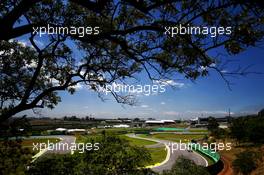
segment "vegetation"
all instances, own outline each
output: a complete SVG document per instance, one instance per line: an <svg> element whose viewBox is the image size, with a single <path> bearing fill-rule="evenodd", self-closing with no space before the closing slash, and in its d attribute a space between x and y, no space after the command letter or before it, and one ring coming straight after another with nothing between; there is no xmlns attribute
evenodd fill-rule
<svg viewBox="0 0 264 175"><path fill-rule="evenodd" d="M261 2L255 1L223 1L219 0L212 3L200 0L165 1L101 0L88 0L84 1L78 0L2 0L0 6L0 124L1 136L16 136L21 134L19 127L10 127L9 122L16 115L27 110L42 108L54 108L61 100L59 91L65 91L73 94L79 85L86 86L104 100L102 90L106 90L108 85L124 83L128 79L138 80L138 75L144 72L151 81L164 81L181 77L194 81L201 77L209 76L209 71L216 71L225 81L229 85L226 75L248 75L247 69L239 68L234 71L224 71L227 64L220 59L226 53L230 55L237 55L249 47L258 46L264 35L263 29L264 13ZM129 142L115 136L108 136L103 133L101 137L91 138L92 141L100 141L102 147L99 152L91 151L81 155L53 155L42 159L31 165L28 172L25 170L31 159L30 153L20 145L11 141L0 145L0 168L1 174L21 174L25 173L32 174L147 174L149 170L138 169L150 161L151 157L146 149L129 144ZM262 111L259 117L240 119L235 120L231 126L231 135L240 142L249 142L260 144L264 143L263 136L264 131ZM181 25L214 26L232 27L232 33L228 35L217 35L217 37L208 37L204 35L176 35L172 37L165 35L165 28ZM77 33L46 35L41 39L33 30L37 27L43 27L48 25L55 27L72 27L89 26L100 29L97 34L80 37ZM202 168L185 159L180 159L169 174L177 173L192 174L206 174ZM118 103L133 105L136 101L134 96L110 91ZM155 137L174 141L196 139L204 136L195 135L154 135ZM222 53L217 57L211 54L216 48L220 48ZM68 121L82 123L74 117L66 118ZM23 42L17 38L23 36Z"/></svg>
<svg viewBox="0 0 264 175"><path fill-rule="evenodd" d="M217 138L219 138L223 131L223 130L219 128L219 125L216 119L215 118L210 116L208 119L208 125L207 127L210 132L211 135Z"/></svg>
<svg viewBox="0 0 264 175"><path fill-rule="evenodd" d="M93 138L89 139L89 142L100 143L100 150L95 150L87 151L83 154L65 155L53 155L46 157L42 158L32 165L28 173L31 174L41 174L44 172L48 174L60 175L61 174L103 174L101 175L108 174L148 174L149 170L139 169L139 167L143 167L146 163L151 161L151 156L149 152L144 148L130 145L127 141L118 137L114 136L106 135L102 135L101 137Z"/></svg>
<svg viewBox="0 0 264 175"><path fill-rule="evenodd" d="M207 127L209 131L214 132L217 128L218 130L219 125L216 119L215 118L210 116L208 119L208 126Z"/></svg>
<svg viewBox="0 0 264 175"><path fill-rule="evenodd" d="M128 141L131 145L140 146L144 146L156 144L157 142L147 140L134 138L129 137L125 135L122 135L119 137L123 138Z"/></svg>
<svg viewBox="0 0 264 175"><path fill-rule="evenodd" d="M205 136L204 135L196 134L181 134L165 133L156 133L158 134L144 135L140 135L143 137L151 137L159 139L167 140L175 142L180 142L178 141L185 142L186 142L197 139L201 139Z"/></svg>
<svg viewBox="0 0 264 175"><path fill-rule="evenodd" d="M205 133L209 131L206 129L190 129L187 131L192 132L205 132Z"/></svg>
<svg viewBox="0 0 264 175"><path fill-rule="evenodd" d="M146 149L150 152L151 156L152 161L151 159L150 163L146 164L147 166L150 165L155 165L156 163L160 163L164 161L166 158L167 152L164 146L160 147L154 148L148 148Z"/></svg>
<svg viewBox="0 0 264 175"><path fill-rule="evenodd" d="M232 121L230 129L231 131L231 137L232 137L238 141L238 143L241 143L250 142L256 145L264 143L264 116L248 116L246 117L241 117L237 118Z"/></svg>
<svg viewBox="0 0 264 175"><path fill-rule="evenodd" d="M183 157L180 157L175 163L172 168L171 170L167 171L164 172L163 175L196 175L209 175L209 172L204 167L196 165L193 161L190 160Z"/></svg>
<svg viewBox="0 0 264 175"><path fill-rule="evenodd" d="M233 164L234 170L238 173L242 173L244 175L249 175L252 171L256 169L259 162L260 160L261 162L261 157L262 155L257 152L249 151L250 150L246 150L242 152L241 152L235 156L238 157L233 161L232 166Z"/></svg>
<svg viewBox="0 0 264 175"><path fill-rule="evenodd" d="M251 73L245 69L239 69L235 71L227 72L222 71L226 64L221 61L221 57L224 53L235 55L240 53L250 46L256 46L263 37L263 31L262 27L264 15L263 9L260 2L254 1L218 1L214 3L203 1L184 0L180 1L136 1L126 0L122 1L106 0L92 1L58 0L54 1L46 0L24 0L18 1L6 0L1 3L0 10L0 61L1 65L0 74L2 78L0 85L0 123L25 110L40 108L54 108L61 100L58 91L66 91L70 93L74 93L78 84L86 85L89 89L103 96L100 90L113 83L119 83L131 78L137 79L137 75L144 71L150 80L175 79L179 74L187 79L195 80L200 77L208 76L210 71L215 71L221 75L227 83L226 75L244 75ZM191 35L191 34L167 36L165 28L181 25L186 26L212 26L233 27L230 35L217 35L217 37L211 37L203 35ZM52 27L71 27L90 26L93 30L98 29L97 33L81 36L77 33L69 33L49 35L43 35L43 44L39 45L39 36L33 31L38 27L47 27L48 23ZM134 104L136 100L131 96L118 93L112 91L113 96L119 103ZM223 48L222 53L218 58L208 53L217 48ZM25 37L24 44L15 39L21 36Z"/></svg>
<svg viewBox="0 0 264 175"><path fill-rule="evenodd" d="M28 148L23 148L20 143L19 141L2 141L0 144L0 174L5 175L24 175L27 169L27 167L30 163L32 159L31 159L33 155L31 150Z"/></svg>
<svg viewBox="0 0 264 175"><path fill-rule="evenodd" d="M151 160L150 162L146 162L145 166L152 165L157 164L155 163L160 163L164 160L165 160L167 153L164 146L160 146L162 147L150 148L146 148L148 152L149 152L151 156ZM152 141L150 141L142 139L132 138L125 135L119 135L118 137L127 141L128 141L129 145L141 147L151 145L157 144L156 142ZM102 136L99 135L97 133L96 135L80 136L77 137L76 141L78 142L82 142L82 143L86 141L87 143L87 139L90 140L95 140Z"/></svg>
<svg viewBox="0 0 264 175"><path fill-rule="evenodd" d="M246 174L250 174L253 170L256 174L263 173L263 169L264 165L260 162L264 157L263 153L263 148L264 139L263 141L264 133L263 129L264 127L264 117L261 110L257 115L243 116L232 119L230 123L230 130L229 132L231 137L226 140L233 143L231 151L221 151L221 155L224 155L232 164L234 169L237 173Z"/></svg>

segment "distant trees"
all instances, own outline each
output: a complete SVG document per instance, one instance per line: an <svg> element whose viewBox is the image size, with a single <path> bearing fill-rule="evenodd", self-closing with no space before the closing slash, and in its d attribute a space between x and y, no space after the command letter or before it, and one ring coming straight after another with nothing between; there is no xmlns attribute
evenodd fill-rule
<svg viewBox="0 0 264 175"><path fill-rule="evenodd" d="M264 118L259 116L249 116L245 117L240 117L232 120L234 121L231 122L230 131L231 137L235 138L239 143L244 142L251 142L255 144L259 144L264 143Z"/></svg>
<svg viewBox="0 0 264 175"><path fill-rule="evenodd" d="M254 143L255 144L263 144L264 142L264 118L262 117L257 117L253 118L249 118L247 122L246 123L246 128L247 133L246 133L249 141Z"/></svg>
<svg viewBox="0 0 264 175"><path fill-rule="evenodd" d="M231 134L230 132L231 136L231 137L235 138L238 142L239 143L245 140L246 138L246 130L245 126L246 122L245 119L241 118L237 118L237 119L232 120L230 128Z"/></svg>
<svg viewBox="0 0 264 175"><path fill-rule="evenodd" d="M264 108L258 112L258 116L259 116L262 117L260 116L264 117Z"/></svg>
<svg viewBox="0 0 264 175"><path fill-rule="evenodd" d="M162 175L209 175L209 172L205 169L207 168L197 165L192 161L183 157L181 157L177 159L171 170L165 171L164 171Z"/></svg>
<svg viewBox="0 0 264 175"><path fill-rule="evenodd" d="M221 136L218 134L221 134L219 129L219 125L216 119L215 118L210 116L209 118L208 116L208 125L207 127L208 129L211 133L211 135L216 137L218 138Z"/></svg>
<svg viewBox="0 0 264 175"><path fill-rule="evenodd" d="M207 127L209 131L212 131L218 128L219 125L217 121L214 117L210 116L208 118L208 126Z"/></svg>
<svg viewBox="0 0 264 175"><path fill-rule="evenodd" d="M138 118L134 118L133 121L135 122L139 122L141 120Z"/></svg>

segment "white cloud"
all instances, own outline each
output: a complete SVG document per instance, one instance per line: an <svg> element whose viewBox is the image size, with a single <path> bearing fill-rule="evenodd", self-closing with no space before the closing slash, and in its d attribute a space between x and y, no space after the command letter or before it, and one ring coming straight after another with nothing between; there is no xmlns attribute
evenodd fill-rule
<svg viewBox="0 0 264 175"><path fill-rule="evenodd" d="M74 86L73 87L77 90L83 89L83 85L79 83Z"/></svg>
<svg viewBox="0 0 264 175"><path fill-rule="evenodd" d="M162 105L163 105L167 104L164 102L159 103Z"/></svg>
<svg viewBox="0 0 264 175"><path fill-rule="evenodd" d="M159 80L155 80L154 83L155 83L167 86L172 86L177 88L181 88L184 87L185 84L180 82L177 82L173 80L166 79L163 79Z"/></svg>
<svg viewBox="0 0 264 175"><path fill-rule="evenodd" d="M198 114L213 115L228 115L229 114L228 111L220 110L209 111L207 110L202 110L200 111L186 111L186 113ZM232 115L235 113L231 112L230 114Z"/></svg>
<svg viewBox="0 0 264 175"><path fill-rule="evenodd" d="M201 71L206 70L210 67L216 67L216 63L212 63L208 66L200 66L200 69L203 70Z"/></svg>
<svg viewBox="0 0 264 175"><path fill-rule="evenodd" d="M141 105L142 108L148 108L150 106L146 105Z"/></svg>
<svg viewBox="0 0 264 175"><path fill-rule="evenodd" d="M226 70L221 70L221 73L228 73L228 71Z"/></svg>
<svg viewBox="0 0 264 175"><path fill-rule="evenodd" d="M179 113L175 111L166 111L162 113L165 115L172 116L180 115L179 114Z"/></svg>

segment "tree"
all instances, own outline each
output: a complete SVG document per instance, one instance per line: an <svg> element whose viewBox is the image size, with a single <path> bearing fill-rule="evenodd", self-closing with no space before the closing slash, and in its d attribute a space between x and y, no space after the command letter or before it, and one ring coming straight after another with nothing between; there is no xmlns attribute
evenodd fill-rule
<svg viewBox="0 0 264 175"><path fill-rule="evenodd" d="M243 116L245 117L240 117L235 119L231 122L230 129L230 135L234 138L239 142L250 142L256 144L260 144L264 143L264 121L263 117L257 116ZM246 129L245 127L246 125Z"/></svg>
<svg viewBox="0 0 264 175"><path fill-rule="evenodd" d="M246 175L250 174L253 170L257 168L257 157L258 157L256 152L251 152L253 151L246 150L236 155L237 158L234 160L232 164L234 168L237 172L240 172L244 175Z"/></svg>
<svg viewBox="0 0 264 175"><path fill-rule="evenodd" d="M264 109L263 109L259 111L258 114L261 118L262 117L264 116Z"/></svg>
<svg viewBox="0 0 264 175"><path fill-rule="evenodd" d="M239 143L246 140L246 135L247 137L246 131L247 130L243 127L246 126L246 123L244 118L240 117L241 118L233 119L230 126L230 133L231 137L235 138Z"/></svg>
<svg viewBox="0 0 264 175"><path fill-rule="evenodd" d="M213 132L217 130L219 125L216 119L215 118L210 116L208 119L208 126L207 127L210 132L215 133Z"/></svg>
<svg viewBox="0 0 264 175"><path fill-rule="evenodd" d="M179 157L173 166L171 170L165 171L164 171L162 175L191 175L195 174L196 175L209 175L209 172L204 167L197 165L192 161L183 157Z"/></svg>
<svg viewBox="0 0 264 175"><path fill-rule="evenodd" d="M53 155L46 157L42 158L32 165L28 173L29 174L43 174L44 171L47 174L53 175L72 174L80 175L84 174L91 175L97 174L106 175L114 175L116 174L121 175L132 174L147 175L154 174L151 170L147 169L139 169L151 160L150 154L145 148L134 146L129 145L127 141L115 136L108 135L104 134L104 135L96 137L95 139L88 139L87 142L92 143L100 143L99 150L95 150L87 151L83 154L79 153L75 153L74 155Z"/></svg>
<svg viewBox="0 0 264 175"><path fill-rule="evenodd" d="M217 139L223 139L227 138L228 134L228 133L225 129L221 128L218 128L214 130L213 133L214 137Z"/></svg>
<svg viewBox="0 0 264 175"><path fill-rule="evenodd" d="M263 144L264 142L264 118L260 116L255 116L257 117L252 117L248 118L248 122L246 123L247 127L247 134L248 140L256 145L259 144Z"/></svg>
<svg viewBox="0 0 264 175"><path fill-rule="evenodd" d="M207 75L210 70L217 71L229 86L226 75L245 75L252 72L242 69L227 72L221 71L226 62L208 52L221 46L230 55L240 53L248 47L257 45L263 38L263 6L256 1L226 1L220 0L212 2L187 0L179 1L166 0L162 1L146 1L124 0L120 1L102 0L94 1L68 0L64 1L60 0L22 0L18 1L8 0L2 0L0 6L0 72L1 76L0 89L0 123L22 111L46 107L53 108L61 101L57 91L67 91L73 94L78 84L82 84L99 93L100 97L104 98L101 89L108 89L108 85L115 83L126 83L127 78L133 78L138 79L137 75L143 70L152 81L157 80L176 79L180 76L193 80ZM218 35L214 37L203 35L195 35L187 34L170 36L165 28L180 26L185 26L232 27L232 33L228 35ZM57 34L40 36L34 31L38 27L47 27L48 23L52 27L76 27L91 26L92 34L81 36L77 33ZM125 95L110 91L118 103L134 104L135 100L131 94ZM17 38L21 36L28 38L23 43Z"/></svg>
<svg viewBox="0 0 264 175"><path fill-rule="evenodd" d="M27 167L30 163L32 159L32 153L29 148L23 148L20 143L19 141L8 141L4 140L6 141L1 141L0 148L0 174L11 175L16 175L16 174L20 175L24 175L26 171Z"/></svg>

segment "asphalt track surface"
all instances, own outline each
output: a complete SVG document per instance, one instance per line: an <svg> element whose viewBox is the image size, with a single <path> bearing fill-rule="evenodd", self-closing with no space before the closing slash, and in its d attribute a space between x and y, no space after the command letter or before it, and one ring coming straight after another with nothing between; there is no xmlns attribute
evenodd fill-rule
<svg viewBox="0 0 264 175"><path fill-rule="evenodd" d="M33 162L39 157L45 154L53 153L60 154L72 153L70 149L69 148L75 143L76 139L74 136L62 135L52 135L50 136L34 136L28 137L25 139L40 138L47 138L45 139L52 138L57 138L61 140L60 142L54 144L53 147L46 148L42 148L37 154L33 156Z"/></svg>
<svg viewBox="0 0 264 175"><path fill-rule="evenodd" d="M54 148L52 150L48 150L47 153L53 153L62 154L71 153L70 147L75 143L76 138L74 136L62 135L58 135L60 136L55 136L52 138L59 138L61 141L55 144Z"/></svg>
<svg viewBox="0 0 264 175"><path fill-rule="evenodd" d="M167 156L166 158L161 164L151 167L152 170L159 173L163 172L165 170L170 170L175 162L180 156L184 156L184 157L193 161L194 161L195 164L203 166L208 166L208 163L204 157L203 157L199 154L195 152L189 152L186 150L174 149L178 146L175 146L179 143L173 142L169 142L171 141L157 139L147 138L140 137L134 134L128 134L129 137L134 138L147 140L154 141L160 143L161 143L166 146L167 150ZM172 152L172 147L174 148Z"/></svg>

